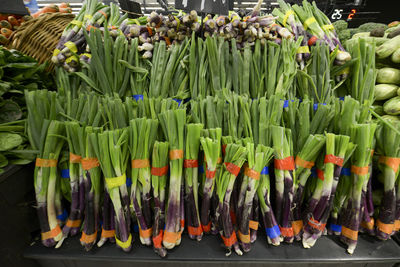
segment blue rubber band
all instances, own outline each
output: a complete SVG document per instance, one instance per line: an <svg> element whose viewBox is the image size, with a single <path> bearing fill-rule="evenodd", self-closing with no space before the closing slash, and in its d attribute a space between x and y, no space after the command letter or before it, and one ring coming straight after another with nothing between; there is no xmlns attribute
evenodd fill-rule
<svg viewBox="0 0 400 267"><path fill-rule="evenodd" d="M64 209L63 213L59 215L57 215L57 219L61 221L66 221L67 217L68 219L68 214L66 209Z"/></svg>
<svg viewBox="0 0 400 267"><path fill-rule="evenodd" d="M103 221L101 219L100 221L100 225L102 228L103 224Z"/></svg>
<svg viewBox="0 0 400 267"><path fill-rule="evenodd" d="M345 97L339 97L340 102L341 101L344 101Z"/></svg>
<svg viewBox="0 0 400 267"><path fill-rule="evenodd" d="M61 178L70 178L70 174L69 169L62 169L61 172Z"/></svg>
<svg viewBox="0 0 400 267"><path fill-rule="evenodd" d="M313 105L313 106L315 112L318 108L318 105L322 105L320 104L324 105L328 105L325 103L317 103Z"/></svg>
<svg viewBox="0 0 400 267"><path fill-rule="evenodd" d="M143 100L143 98L144 96L140 94L136 95L131 96L137 101L142 100Z"/></svg>
<svg viewBox="0 0 400 267"><path fill-rule="evenodd" d="M199 173L204 173L204 169L203 165L200 165L198 169L199 171Z"/></svg>
<svg viewBox="0 0 400 267"><path fill-rule="evenodd" d="M179 99L173 98L174 101L178 103L178 107L181 105L182 101L183 100Z"/></svg>
<svg viewBox="0 0 400 267"><path fill-rule="evenodd" d="M342 227L341 225L331 224L330 225L330 229L335 232L340 232L342 231Z"/></svg>
<svg viewBox="0 0 400 267"><path fill-rule="evenodd" d="M272 239L277 237L280 236L281 233L278 225L276 225L270 228L265 228L266 232L267 236Z"/></svg>
<svg viewBox="0 0 400 267"><path fill-rule="evenodd" d="M126 185L127 187L131 187L132 183L132 179L128 177L126 179Z"/></svg>
<svg viewBox="0 0 400 267"><path fill-rule="evenodd" d="M134 224L133 227L133 231L136 233L140 232L139 231L139 226L136 224Z"/></svg>
<svg viewBox="0 0 400 267"><path fill-rule="evenodd" d="M268 166L265 166L262 170L260 174L263 175L269 175L269 170Z"/></svg>
<svg viewBox="0 0 400 267"><path fill-rule="evenodd" d="M341 173L341 175L347 176L351 176L351 172L350 168L342 168Z"/></svg>
<svg viewBox="0 0 400 267"><path fill-rule="evenodd" d="M289 101L288 100L284 100L284 103L283 108L285 108L289 107Z"/></svg>
<svg viewBox="0 0 400 267"><path fill-rule="evenodd" d="M316 169L314 166L311 170L311 177L318 177L316 170Z"/></svg>

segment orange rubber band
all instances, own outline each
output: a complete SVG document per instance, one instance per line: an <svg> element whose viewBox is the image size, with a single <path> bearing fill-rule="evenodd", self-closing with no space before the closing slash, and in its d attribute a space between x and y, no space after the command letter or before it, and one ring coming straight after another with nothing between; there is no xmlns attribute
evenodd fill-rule
<svg viewBox="0 0 400 267"><path fill-rule="evenodd" d="M82 158L81 163L83 170L89 170L94 168L99 167L99 162L97 158Z"/></svg>
<svg viewBox="0 0 400 267"><path fill-rule="evenodd" d="M57 165L57 160L55 159L46 159L36 158L35 166L38 167L56 167Z"/></svg>
<svg viewBox="0 0 400 267"><path fill-rule="evenodd" d="M256 221L250 220L249 223L249 228L254 230L258 230L259 223Z"/></svg>
<svg viewBox="0 0 400 267"><path fill-rule="evenodd" d="M181 218L180 223L181 228L184 228L185 224L185 220L183 218L182 220Z"/></svg>
<svg viewBox="0 0 400 267"><path fill-rule="evenodd" d="M332 163L338 166L342 167L343 165L344 159L331 154L327 154L329 155L325 155L324 163Z"/></svg>
<svg viewBox="0 0 400 267"><path fill-rule="evenodd" d="M107 19L107 14L101 10L97 11L101 14Z"/></svg>
<svg viewBox="0 0 400 267"><path fill-rule="evenodd" d="M275 165L275 169L282 170L294 170L295 166L294 162L294 158L291 156L290 156L283 159L275 159L274 161Z"/></svg>
<svg viewBox="0 0 400 267"><path fill-rule="evenodd" d="M292 227L281 227L279 226L281 233L282 236L285 237L292 237L294 236L293 229Z"/></svg>
<svg viewBox="0 0 400 267"><path fill-rule="evenodd" d="M341 235L355 241L358 239L358 231L355 231L346 227L342 226L342 228Z"/></svg>
<svg viewBox="0 0 400 267"><path fill-rule="evenodd" d="M171 42L169 37L165 36L164 39L166 43L168 46L171 45Z"/></svg>
<svg viewBox="0 0 400 267"><path fill-rule="evenodd" d="M163 241L166 241L164 242L175 244L178 239L179 239L180 235L180 233L172 232L165 231L163 235Z"/></svg>
<svg viewBox="0 0 400 267"><path fill-rule="evenodd" d="M102 230L101 237L104 238L108 238L115 237L115 230L105 230L103 227Z"/></svg>
<svg viewBox="0 0 400 267"><path fill-rule="evenodd" d="M234 230L231 236L227 238L222 235L221 236L226 247L230 247L236 243L237 241L236 232L235 234Z"/></svg>
<svg viewBox="0 0 400 267"><path fill-rule="evenodd" d="M94 242L96 240L97 236L97 230L96 232L90 235L88 235L84 232L82 232L82 237L81 235L80 241L87 244L90 243Z"/></svg>
<svg viewBox="0 0 400 267"><path fill-rule="evenodd" d="M43 233L41 233L42 240L45 240L53 238L57 236L62 232L60 227L57 223L57 226L51 230L47 232Z"/></svg>
<svg viewBox="0 0 400 267"><path fill-rule="evenodd" d="M151 36L153 35L153 32L151 28L149 27L147 27L147 29L150 37Z"/></svg>
<svg viewBox="0 0 400 267"><path fill-rule="evenodd" d="M203 230L201 226L196 227L188 226L188 231L189 235L198 236L202 234L203 232Z"/></svg>
<svg viewBox="0 0 400 267"><path fill-rule="evenodd" d="M399 231L400 229L400 220L395 220L394 225L394 231Z"/></svg>
<svg viewBox="0 0 400 267"><path fill-rule="evenodd" d="M69 162L72 163L80 163L82 158L82 157L76 154L74 154L70 152L69 157Z"/></svg>
<svg viewBox="0 0 400 267"><path fill-rule="evenodd" d="M183 150L175 149L177 150L170 150L169 153L169 157L171 161L173 160L182 159L183 157Z"/></svg>
<svg viewBox="0 0 400 267"><path fill-rule="evenodd" d="M206 173L206 178L211 179L215 178L216 172L216 170L212 171L209 171L207 168Z"/></svg>
<svg viewBox="0 0 400 267"><path fill-rule="evenodd" d="M311 216L308 221L308 225L315 229L320 230L318 231L322 231L324 230L326 225L325 223L321 223L313 218Z"/></svg>
<svg viewBox="0 0 400 267"><path fill-rule="evenodd" d="M153 229L151 228L144 230L142 230L139 226L139 231L140 237L144 238L148 238L152 236Z"/></svg>
<svg viewBox="0 0 400 267"><path fill-rule="evenodd" d="M145 168L150 167L150 163L148 159L135 159L131 161L131 164L132 168L137 169Z"/></svg>
<svg viewBox="0 0 400 267"><path fill-rule="evenodd" d="M377 227L380 231L390 235L391 234L392 234L394 227L394 223L392 224L387 224L383 223L379 220L377 220Z"/></svg>
<svg viewBox="0 0 400 267"><path fill-rule="evenodd" d="M185 159L183 163L184 168L198 168L198 160L196 159Z"/></svg>
<svg viewBox="0 0 400 267"><path fill-rule="evenodd" d="M400 160L400 158L392 157L386 157L383 156L379 157L379 163L383 164L391 168L392 168L395 173L399 170Z"/></svg>
<svg viewBox="0 0 400 267"><path fill-rule="evenodd" d="M97 30L97 27L90 25L88 25L86 29L86 30L90 32L91 29L96 30Z"/></svg>
<svg viewBox="0 0 400 267"><path fill-rule="evenodd" d="M307 169L311 169L315 164L315 163L311 161L307 161L303 159L298 156L297 156L295 160L295 165L298 167L306 168Z"/></svg>
<svg viewBox="0 0 400 267"><path fill-rule="evenodd" d="M153 244L154 248L160 248L162 247L163 235L163 230L160 230L158 235L157 236L152 238L153 242Z"/></svg>
<svg viewBox="0 0 400 267"><path fill-rule="evenodd" d="M168 171L168 164L167 166L161 167L152 167L151 170L151 174L155 176L161 176L159 177L167 175Z"/></svg>
<svg viewBox="0 0 400 267"><path fill-rule="evenodd" d="M243 235L239 229L238 234L239 238L241 242L246 243L250 243L250 234L245 235L244 233Z"/></svg>
<svg viewBox="0 0 400 267"><path fill-rule="evenodd" d="M352 165L351 168L351 172L357 175L363 176L361 175L367 175L369 172L369 166L361 167L356 166Z"/></svg>
<svg viewBox="0 0 400 267"><path fill-rule="evenodd" d="M250 178L254 179L255 180L259 180L260 178L260 172L258 172L252 169L248 168L246 168L244 174Z"/></svg>
<svg viewBox="0 0 400 267"><path fill-rule="evenodd" d="M238 175L240 172L240 167L232 163L226 162L224 163L228 171L229 172L235 176L239 176Z"/></svg>
<svg viewBox="0 0 400 267"><path fill-rule="evenodd" d="M292 226L294 234L294 235L298 235L301 231L303 228L303 221L301 220L297 220L292 222Z"/></svg>
<svg viewBox="0 0 400 267"><path fill-rule="evenodd" d="M319 169L316 170L318 179L322 180L323 182L324 180L324 171L323 171Z"/></svg>
<svg viewBox="0 0 400 267"><path fill-rule="evenodd" d="M81 220L72 220L68 219L66 225L71 228L76 228L81 226Z"/></svg>
<svg viewBox="0 0 400 267"><path fill-rule="evenodd" d="M211 230L211 222L210 222L206 225L202 225L202 228L204 232L210 232Z"/></svg>
<svg viewBox="0 0 400 267"><path fill-rule="evenodd" d="M373 230L374 228L374 220L372 217L370 221L369 222L365 221L364 220L361 224L361 228L362 227L369 230Z"/></svg>

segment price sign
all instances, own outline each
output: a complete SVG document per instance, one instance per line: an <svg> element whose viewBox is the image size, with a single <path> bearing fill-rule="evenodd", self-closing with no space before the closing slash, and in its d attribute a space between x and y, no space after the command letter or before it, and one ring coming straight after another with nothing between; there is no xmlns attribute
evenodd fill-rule
<svg viewBox="0 0 400 267"><path fill-rule="evenodd" d="M348 21L353 19L354 15L358 12L357 11L356 9L351 9L351 11L348 16L347 19Z"/></svg>
<svg viewBox="0 0 400 267"><path fill-rule="evenodd" d="M229 0L175 0L175 7L178 9L191 10L195 10L200 13L208 13L215 14L228 15L229 9Z"/></svg>
<svg viewBox="0 0 400 267"><path fill-rule="evenodd" d="M340 20L342 17L343 9L334 9L333 14L332 12L331 19L334 20Z"/></svg>

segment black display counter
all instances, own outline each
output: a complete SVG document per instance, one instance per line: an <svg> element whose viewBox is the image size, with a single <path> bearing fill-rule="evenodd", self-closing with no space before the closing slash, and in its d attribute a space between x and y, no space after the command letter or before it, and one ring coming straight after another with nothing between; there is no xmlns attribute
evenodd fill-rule
<svg viewBox="0 0 400 267"><path fill-rule="evenodd" d="M280 266L284 264L295 264L320 266L322 263L332 265L342 264L354 266L393 266L400 262L400 246L393 240L382 242L373 237L361 235L355 253L351 255L347 254L345 248L339 241L338 237L327 236L321 237L312 249L304 249L300 243L296 241L293 245L283 244L278 247L269 246L262 235L253 245L250 252L240 256L233 253L230 257L225 256L225 250L221 245L221 240L216 236L205 236L201 242L191 241L185 235L180 246L169 252L167 258L162 259L155 254L151 248L139 245L139 241L136 237L132 251L128 253L123 252L113 244L106 244L101 248L95 247L91 252L85 252L77 237L67 239L61 248L57 249L44 247L38 242L25 250L25 257L36 260L44 267L56 267L60 266L67 267L117 267L138 266L143 267L159 265L164 267L189 266L267 266Z"/></svg>

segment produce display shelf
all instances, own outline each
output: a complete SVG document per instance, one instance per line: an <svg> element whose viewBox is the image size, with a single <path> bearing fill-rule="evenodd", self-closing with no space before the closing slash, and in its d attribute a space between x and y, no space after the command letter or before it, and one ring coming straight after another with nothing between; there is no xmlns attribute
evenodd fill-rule
<svg viewBox="0 0 400 267"><path fill-rule="evenodd" d="M225 256L225 250L221 245L221 240L215 236L205 236L201 242L189 240L185 234L180 246L170 251L165 259L161 259L154 253L152 248L140 245L137 236L131 253L124 253L113 244L108 243L101 248L94 247L92 251L86 252L81 246L77 237L67 238L60 249L47 248L37 242L25 250L25 257L37 260L44 267L50 266L55 267L61 266L66 267L72 266L77 267L90 267L115 266L119 267L132 266L190 266L208 266L213 265L217 266L234 265L241 266L274 265L279 266L285 263L312 265L329 264L342 264L360 266L391 266L400 262L400 246L393 240L382 242L373 237L361 235L355 253L351 255L347 254L344 247L340 242L338 237L328 236L321 237L312 249L304 249L299 241L292 244L283 244L278 247L268 246L264 236L259 236L258 240L253 244L250 252L240 257L233 252L229 257Z"/></svg>

